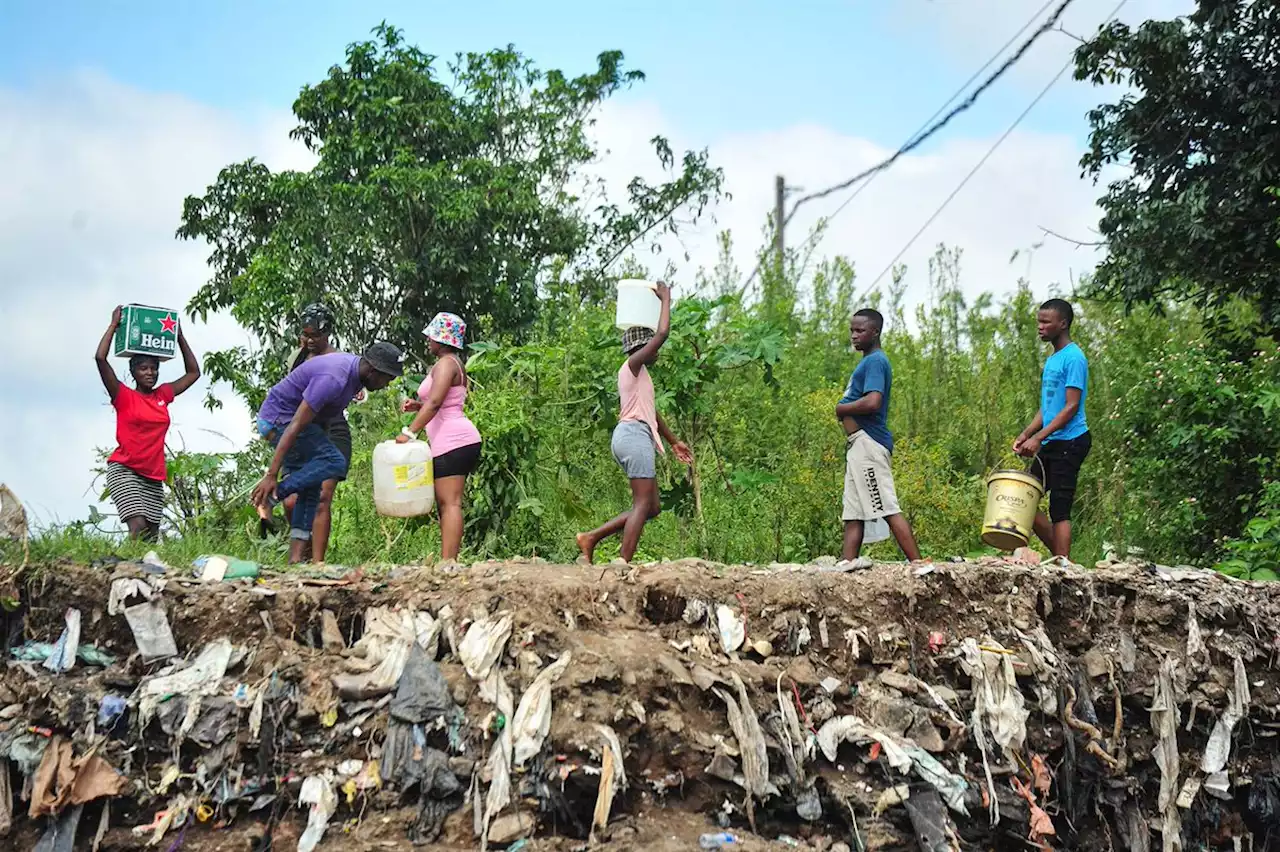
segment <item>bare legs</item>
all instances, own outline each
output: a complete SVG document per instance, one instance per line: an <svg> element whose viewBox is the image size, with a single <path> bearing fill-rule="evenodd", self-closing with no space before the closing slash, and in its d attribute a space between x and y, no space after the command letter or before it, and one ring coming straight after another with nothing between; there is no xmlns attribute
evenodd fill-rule
<svg viewBox="0 0 1280 852"><path fill-rule="evenodd" d="M1037 512L1034 523L1034 530L1037 536L1050 551L1053 556L1069 557L1072 540L1072 525L1070 520L1053 522L1042 512Z"/></svg>
<svg viewBox="0 0 1280 852"><path fill-rule="evenodd" d="M151 542L159 540L159 524L148 521L144 516L138 515L126 519L125 523L129 531L129 538Z"/></svg>
<svg viewBox="0 0 1280 852"><path fill-rule="evenodd" d="M910 525L905 516L900 513L884 518L904 555L910 561L919 561L921 556ZM865 525L863 521L845 521L842 554L842 559L849 561L858 558L862 544Z"/></svg>
<svg viewBox="0 0 1280 852"><path fill-rule="evenodd" d="M456 562L460 549L464 526L462 507L466 476L449 476L435 480L435 493L437 501L440 521L442 550L441 556L443 562Z"/></svg>
<svg viewBox="0 0 1280 852"><path fill-rule="evenodd" d="M656 479L630 479L633 501L631 509L620 514L593 531L578 534L576 538L583 557L590 564L593 560L595 547L604 539L621 532L622 536L620 557L628 563L633 559L641 535L647 521L658 516L661 509Z"/></svg>

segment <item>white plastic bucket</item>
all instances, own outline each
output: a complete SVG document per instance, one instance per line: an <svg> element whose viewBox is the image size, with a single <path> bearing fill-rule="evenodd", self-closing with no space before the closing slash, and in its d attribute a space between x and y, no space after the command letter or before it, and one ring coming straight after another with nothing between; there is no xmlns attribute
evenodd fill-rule
<svg viewBox="0 0 1280 852"><path fill-rule="evenodd" d="M434 506L434 476L432 455L428 443L416 440L401 444L389 439L376 445L373 455L373 479L375 507L379 514L391 517L414 517L428 514Z"/></svg>
<svg viewBox="0 0 1280 852"><path fill-rule="evenodd" d="M653 282L635 279L623 279L618 282L616 321L617 328L624 331L633 327L643 327L656 330L658 326L661 312L661 302L655 291L655 286Z"/></svg>

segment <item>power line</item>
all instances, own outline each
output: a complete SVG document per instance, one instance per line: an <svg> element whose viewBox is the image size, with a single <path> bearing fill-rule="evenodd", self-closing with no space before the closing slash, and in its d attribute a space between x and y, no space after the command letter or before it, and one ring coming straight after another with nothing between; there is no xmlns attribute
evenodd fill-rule
<svg viewBox="0 0 1280 852"><path fill-rule="evenodd" d="M844 209L882 172L904 155L915 149L947 124L957 115L969 109L981 94L992 85L1027 52L1039 37L1053 27L1072 0L1062 0L1052 16L1011 56L962 103L935 124L935 120L1051 6L1054 0L1046 0L1043 6L1016 32L939 107L892 156L875 166L841 183L799 199L781 223L782 228L789 223L802 203L825 197L866 179L864 183L827 218L832 218ZM761 269L763 261L759 261L742 286L744 290L749 286ZM812 239L812 234L801 247L807 246Z"/></svg>
<svg viewBox="0 0 1280 852"><path fill-rule="evenodd" d="M1062 67L965 176L952 192L947 197L864 292L864 296L872 291L876 286L893 268L916 241L941 214L950 203L985 164L1034 108L1048 93L1074 63L1074 53ZM1121 0L1100 26L1104 26L1117 16L1129 0Z"/></svg>
<svg viewBox="0 0 1280 852"><path fill-rule="evenodd" d="M800 206L810 201L822 198L849 187L861 180L886 169L903 156L921 145L958 115L972 107L976 100L1024 56L1040 37L1054 27L1065 10L1073 0L1062 0L1049 18L998 68L962 102L925 130L919 133L887 159L841 183L803 197L794 204L786 220L788 224Z"/></svg>
<svg viewBox="0 0 1280 852"><path fill-rule="evenodd" d="M939 117L950 105L966 91L971 84L999 58L1051 6L1054 0L1047 0L1020 29L1016 32L979 68L915 131L904 146L923 134L933 121ZM840 213L874 182L877 177L884 172L882 168L871 173L833 212L823 218L828 222ZM807 247L817 236L817 231L807 237L800 249Z"/></svg>

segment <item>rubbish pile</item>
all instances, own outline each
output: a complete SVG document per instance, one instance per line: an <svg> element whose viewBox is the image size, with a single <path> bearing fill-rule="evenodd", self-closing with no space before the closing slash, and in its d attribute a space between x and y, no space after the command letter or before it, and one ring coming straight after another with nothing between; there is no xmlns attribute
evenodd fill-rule
<svg viewBox="0 0 1280 852"><path fill-rule="evenodd" d="M192 570L176 570L156 560L28 567L19 608L0 612L6 662L0 684L0 846L45 851L151 848L303 849L572 849L589 842L625 849L804 848L838 850L1002 848L1258 850L1280 846L1280 586L1241 582L1207 571L1107 562L1094 569L996 559L933 565L888 564L848 573L832 565L721 566L690 560L629 569L553 565L535 560L481 563L458 572L275 574L223 557L206 557Z"/></svg>

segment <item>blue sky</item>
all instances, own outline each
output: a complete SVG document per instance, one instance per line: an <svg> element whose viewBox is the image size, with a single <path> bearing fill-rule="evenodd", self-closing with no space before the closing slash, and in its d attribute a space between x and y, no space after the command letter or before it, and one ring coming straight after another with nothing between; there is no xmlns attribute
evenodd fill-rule
<svg viewBox="0 0 1280 852"><path fill-rule="evenodd" d="M346 47L384 19L404 29L411 40L440 56L512 43L543 66L584 71L602 49L623 49L630 65L647 71L648 81L626 97L651 99L695 138L709 138L726 130L769 130L810 122L893 146L908 135L1041 6L1039 0L1025 0L1025 9L973 22L984 32L975 38L951 25L957 0L864 1L766 2L762 0L661 0L657 2L384 2L375 4L314 0L303 3L235 0L207 3L6 0L0 7L0 31L15 35L0 54L0 82L24 88L76 68L100 69L119 81L144 89L176 92L232 112L288 107L303 82L318 80ZM952 126L955 132L980 134L1003 128L1053 72L1046 69L1033 79L1026 72L1009 76ZM1082 135L1089 87L1064 83L1026 123L1027 129ZM1036 47L1034 57L1063 61L1073 43L1064 35L1050 32Z"/></svg>
<svg viewBox="0 0 1280 852"><path fill-rule="evenodd" d="M619 49L649 80L601 108L595 130L602 155L591 172L616 194L635 174L657 179L649 138L664 134L676 151L708 148L731 192L699 222L636 253L654 275L665 274L680 295L717 262L717 234L728 229L742 276L755 265L777 173L810 192L837 183L886 157L1041 7L1044 0L656 0L652 2L337 2L333 0L213 0L201 3L107 0L0 0L0 160L7 167L0 202L0 387L25 389L0 396L0 446L21 448L0 458L0 478L22 497L39 525L80 518L95 497L96 448L111 447L115 420L88 357L115 305L132 301L182 308L208 276L205 246L174 240L184 197L202 192L227 164L254 157L274 168L309 168L311 156L288 138L291 105L301 85L320 80L350 44L385 18L426 51L444 57L513 44L542 67L583 73L601 50ZM1068 57L1075 43L1063 33L1050 33L976 105L915 154L903 158L847 207L841 194L805 207L787 230L788 246L798 246L822 216L841 210L816 242L814 261L838 253L852 261L863 289L901 258L908 304L930 298L930 257L939 243L963 249L961 288L967 293L1007 293L1024 278L1037 294L1065 293L1097 263L1095 252L1045 238L1042 227L1087 240L1096 224L1099 187L1080 178L1078 162L1087 137L1086 109L1117 94L1063 80L925 230L925 224ZM200 451L233 451L249 440L249 411L222 389L223 409L211 414L200 406L204 383L173 406L172 445ZM225 315L185 325L196 352L254 343ZM1088 36L1119 0L1073 0L1062 22L1067 31ZM1127 0L1125 20L1181 13L1192 0ZM55 317L61 345L50 347L48 327L18 318ZM57 377L33 385L31 374Z"/></svg>

